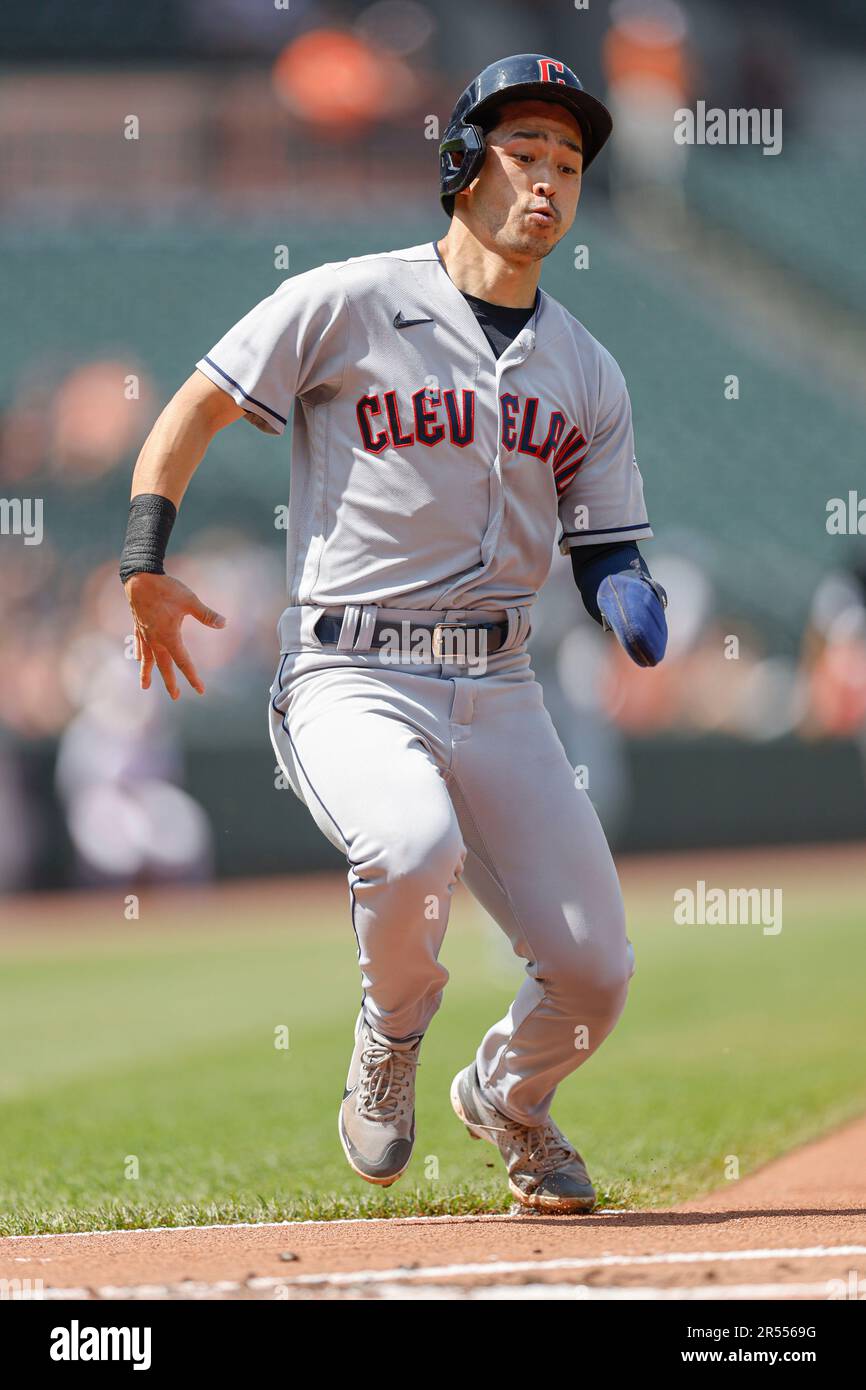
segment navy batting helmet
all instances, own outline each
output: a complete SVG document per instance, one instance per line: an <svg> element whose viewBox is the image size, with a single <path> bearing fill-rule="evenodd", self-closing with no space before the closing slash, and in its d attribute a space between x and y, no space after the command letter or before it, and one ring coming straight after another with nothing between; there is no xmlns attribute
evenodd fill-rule
<svg viewBox="0 0 866 1390"><path fill-rule="evenodd" d="M584 90L577 76L563 62L538 54L519 54L492 63L475 78L458 99L439 149L440 167L440 198L444 209L450 216L453 212L455 194L467 187L479 173L485 158L485 132L493 126L492 118L503 103L518 100L548 100L565 106L573 112L580 123L584 136L582 168L586 170L611 133L612 119L604 104Z"/></svg>

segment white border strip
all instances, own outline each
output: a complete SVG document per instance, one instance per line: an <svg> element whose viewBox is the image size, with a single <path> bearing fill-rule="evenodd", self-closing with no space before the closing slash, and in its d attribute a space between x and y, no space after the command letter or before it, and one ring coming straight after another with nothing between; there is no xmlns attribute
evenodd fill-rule
<svg viewBox="0 0 866 1390"><path fill-rule="evenodd" d="M836 1291L830 1279L818 1283L780 1284L697 1285L674 1287L630 1286L610 1286L604 1287L570 1284L543 1283L524 1285L505 1284L459 1288L454 1286L432 1285L408 1288L398 1285L383 1285L376 1292L381 1300L476 1301L578 1301L582 1302L693 1301L726 1301L813 1298L827 1299Z"/></svg>
<svg viewBox="0 0 866 1390"><path fill-rule="evenodd" d="M668 1286L612 1286L602 1287L562 1283L503 1284L462 1287L438 1284L407 1286L397 1283L384 1283L370 1291L371 1298L383 1301L587 1301L737 1301L745 1299L761 1300L840 1297L837 1287L843 1280L829 1279L813 1283L794 1283ZM80 1301L191 1300L214 1299L251 1292L277 1294L292 1287L289 1281L259 1281L244 1284L233 1281L220 1281L210 1284L194 1281L171 1285L106 1286L93 1288L48 1288L39 1299L33 1295L29 1301ZM268 1289L255 1287L268 1282Z"/></svg>

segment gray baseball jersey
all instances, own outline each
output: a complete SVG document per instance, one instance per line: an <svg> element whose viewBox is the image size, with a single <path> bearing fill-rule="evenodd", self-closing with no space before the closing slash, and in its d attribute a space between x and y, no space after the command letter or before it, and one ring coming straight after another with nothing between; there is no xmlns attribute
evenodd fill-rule
<svg viewBox="0 0 866 1390"><path fill-rule="evenodd" d="M294 408L288 538L289 605L280 620L281 662L271 691L270 724L275 754L289 784L327 837L345 852L366 1015L380 1033L396 1038L427 1030L448 976L438 959L454 885L461 878L495 918L526 965L526 979L506 1015L488 1030L476 1052L477 1075L490 1102L522 1124L542 1124L558 1083L594 1053L620 1017L634 964L615 869L597 816L556 735L526 651L527 611L547 577L560 527L561 547L648 537L650 532L634 450L630 404L622 374L611 356L561 304L539 291L532 318L498 360L432 244L326 265L288 280L230 330L197 365L262 428L281 435ZM395 620L508 619L508 639L478 674L440 659L395 664L369 643L376 613ZM343 611L339 644L323 645L315 621L326 607Z"/></svg>
<svg viewBox="0 0 866 1390"><path fill-rule="evenodd" d="M408 608L488 608L531 603L549 573L559 517L563 551L572 545L644 538L651 535L634 448L630 402L622 374L614 359L563 306L540 290L532 319L497 361L471 309L447 274L433 242L415 247L328 264L287 280L234 326L196 366L267 430L281 435L294 408L288 554L289 603L328 606L371 603Z"/></svg>

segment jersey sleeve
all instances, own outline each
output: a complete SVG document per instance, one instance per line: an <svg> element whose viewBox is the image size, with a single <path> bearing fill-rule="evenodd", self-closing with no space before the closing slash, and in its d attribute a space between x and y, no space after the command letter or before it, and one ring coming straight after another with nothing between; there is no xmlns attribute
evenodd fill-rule
<svg viewBox="0 0 866 1390"><path fill-rule="evenodd" d="M636 461L630 399L621 370L608 353L603 364L601 398L595 428L589 443L560 486L558 508L562 531L559 547L563 555L576 546L646 539L653 535L645 507L642 478Z"/></svg>
<svg viewBox="0 0 866 1390"><path fill-rule="evenodd" d="M197 369L232 396L250 419L267 433L283 434L296 396L315 403L331 398L339 390L346 362L348 305L339 277L332 268L324 266L289 279L242 318L196 363Z"/></svg>

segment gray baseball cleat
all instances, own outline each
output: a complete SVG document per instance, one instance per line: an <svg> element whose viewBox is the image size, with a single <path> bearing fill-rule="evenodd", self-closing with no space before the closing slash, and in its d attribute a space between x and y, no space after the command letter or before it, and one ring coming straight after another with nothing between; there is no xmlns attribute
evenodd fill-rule
<svg viewBox="0 0 866 1390"><path fill-rule="evenodd" d="M528 1127L511 1120L496 1109L483 1097L478 1084L476 1066L473 1062L455 1077L451 1089L452 1107L473 1138L485 1139L497 1146L508 1170L510 1189L519 1204L547 1212L588 1212L596 1203L596 1194L581 1156L550 1118L542 1126Z"/></svg>
<svg viewBox="0 0 866 1390"><path fill-rule="evenodd" d="M404 1172L411 1158L415 1136L415 1079L421 1035L397 1041L379 1034L369 1024L361 1011L356 1023L355 1044L338 1119L339 1136L349 1165L364 1180L384 1187L393 1184Z"/></svg>

